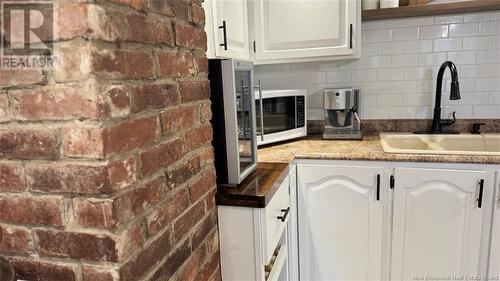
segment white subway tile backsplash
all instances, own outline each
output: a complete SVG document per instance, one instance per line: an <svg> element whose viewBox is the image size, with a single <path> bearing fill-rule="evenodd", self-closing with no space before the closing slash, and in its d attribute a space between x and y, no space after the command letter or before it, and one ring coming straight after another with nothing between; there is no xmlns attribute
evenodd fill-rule
<svg viewBox="0 0 500 281"><path fill-rule="evenodd" d="M458 23L462 23L464 20L464 16L462 15L444 15L442 16L436 16L434 19L434 23L437 24L441 24Z"/></svg>
<svg viewBox="0 0 500 281"><path fill-rule="evenodd" d="M388 30L367 30L363 32L362 33L362 41L365 42L380 42L389 41L391 38L391 30L387 29Z"/></svg>
<svg viewBox="0 0 500 281"><path fill-rule="evenodd" d="M406 53L421 53L432 52L433 45L433 41L431 40L421 40L419 41L407 41L406 44Z"/></svg>
<svg viewBox="0 0 500 281"><path fill-rule="evenodd" d="M462 77L467 78L486 77L490 76L491 70L491 65L487 64L478 64L476 65L464 65L460 67L459 76Z"/></svg>
<svg viewBox="0 0 500 281"><path fill-rule="evenodd" d="M384 69L380 68L382 69L377 69L377 80L380 81L392 81L403 80L404 74L404 70L400 68L392 68Z"/></svg>
<svg viewBox="0 0 500 281"><path fill-rule="evenodd" d="M435 26L424 26L419 28L419 38L422 39L426 39L443 38L448 37L448 26L446 25L439 25Z"/></svg>
<svg viewBox="0 0 500 281"><path fill-rule="evenodd" d="M420 54L419 57L419 66L428 66L439 65L443 63L443 62L447 60L447 53L443 52L442 53L438 53Z"/></svg>
<svg viewBox="0 0 500 281"><path fill-rule="evenodd" d="M434 52L455 51L461 50L462 48L462 43L463 39L461 38L450 38L446 39L438 39L434 40Z"/></svg>
<svg viewBox="0 0 500 281"><path fill-rule="evenodd" d="M406 28L401 28L393 29L392 32L392 40L414 40L418 39L419 31L420 30L416 27L410 27Z"/></svg>
<svg viewBox="0 0 500 281"><path fill-rule="evenodd" d="M402 95L400 94L415 93L417 92L417 81L392 81L390 86L391 90L391 94Z"/></svg>
<svg viewBox="0 0 500 281"><path fill-rule="evenodd" d="M466 50L474 50L491 49L493 44L493 38L490 36L483 36L479 37L467 37L463 39L463 49Z"/></svg>
<svg viewBox="0 0 500 281"><path fill-rule="evenodd" d="M448 100L451 80L449 71L445 71L443 85L443 117L449 116L453 111L457 111L457 118L500 118L500 11L463 14L362 22L362 54L360 59L287 64L263 65L255 66L255 78L262 77L264 89L280 89L303 88L308 91L308 120L323 120L322 99L323 89L327 87L361 87L361 116L368 119L405 118L432 118L436 86L436 78L439 67L445 60L451 60L457 65L462 99L457 101Z"/></svg>
<svg viewBox="0 0 500 281"><path fill-rule="evenodd" d="M402 104L403 97L400 95L377 95L377 106L401 106Z"/></svg>
<svg viewBox="0 0 500 281"><path fill-rule="evenodd" d="M414 67L418 65L418 55L416 54L409 54L407 55L396 55L391 57L391 66L394 67Z"/></svg>
<svg viewBox="0 0 500 281"><path fill-rule="evenodd" d="M478 35L479 31L479 23L463 23L458 24L450 24L449 27L449 36L452 37L456 37L471 36Z"/></svg>
<svg viewBox="0 0 500 281"><path fill-rule="evenodd" d="M495 12L480 12L478 13L470 13L465 15L464 21L467 22L481 22L493 20L495 19Z"/></svg>
<svg viewBox="0 0 500 281"><path fill-rule="evenodd" d="M476 51L459 51L457 52L449 52L448 55L448 60L452 61L456 64L472 64L476 63Z"/></svg>
<svg viewBox="0 0 500 281"><path fill-rule="evenodd" d="M379 43L378 46L378 54L380 55L384 55L403 54L405 51L405 42L403 41L399 41L397 42L393 42Z"/></svg>

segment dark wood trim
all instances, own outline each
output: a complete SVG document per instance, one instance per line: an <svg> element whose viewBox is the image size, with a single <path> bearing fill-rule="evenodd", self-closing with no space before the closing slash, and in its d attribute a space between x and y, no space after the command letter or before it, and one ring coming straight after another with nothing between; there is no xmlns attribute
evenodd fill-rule
<svg viewBox="0 0 500 281"><path fill-rule="evenodd" d="M403 6L396 8L391 8L371 10L366 10L362 12L362 21L378 20L396 18L404 18L422 16L463 13L496 10L500 10L500 0L470 0L470 1L436 4L431 3L426 5Z"/></svg>

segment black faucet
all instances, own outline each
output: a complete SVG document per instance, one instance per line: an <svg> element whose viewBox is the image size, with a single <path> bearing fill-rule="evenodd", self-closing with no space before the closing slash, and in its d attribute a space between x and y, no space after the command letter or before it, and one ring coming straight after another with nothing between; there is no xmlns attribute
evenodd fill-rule
<svg viewBox="0 0 500 281"><path fill-rule="evenodd" d="M436 92L434 112L431 130L426 132L415 132L418 133L441 134L456 134L459 132L453 131L444 131L442 130L444 126L449 126L455 123L456 119L454 111L453 113L453 119L449 120L441 120L441 106L442 84L443 76L446 68L449 68L451 73L451 77L450 100L457 100L461 99L460 94L457 69L454 63L450 61L445 61L441 66L438 72L436 88Z"/></svg>

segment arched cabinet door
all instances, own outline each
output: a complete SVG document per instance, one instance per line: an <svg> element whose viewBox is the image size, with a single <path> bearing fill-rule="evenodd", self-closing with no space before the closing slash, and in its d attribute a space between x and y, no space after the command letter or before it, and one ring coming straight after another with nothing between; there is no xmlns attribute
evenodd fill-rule
<svg viewBox="0 0 500 281"><path fill-rule="evenodd" d="M395 168L395 183L394 206L391 280L421 280L416 278L429 276L478 275L483 213L484 206L480 206L478 199L481 187L487 177L487 173L482 171L409 168Z"/></svg>
<svg viewBox="0 0 500 281"><path fill-rule="evenodd" d="M298 166L298 198L299 256L300 276L301 280L380 280L382 264L382 217L384 195L381 188L387 184L381 182L384 177L382 168L376 167L352 166L318 165L303 164Z"/></svg>

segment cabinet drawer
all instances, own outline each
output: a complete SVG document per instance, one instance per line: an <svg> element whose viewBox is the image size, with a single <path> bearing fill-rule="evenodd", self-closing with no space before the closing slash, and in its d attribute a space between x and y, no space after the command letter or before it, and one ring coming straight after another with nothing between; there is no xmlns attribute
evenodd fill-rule
<svg viewBox="0 0 500 281"><path fill-rule="evenodd" d="M280 185L274 196L265 208L261 210L261 222L262 224L261 233L263 241L263 259L266 263L269 262L284 230L285 230L290 215L289 182L289 177L286 177Z"/></svg>

